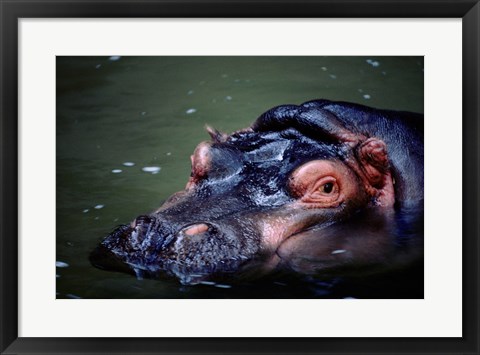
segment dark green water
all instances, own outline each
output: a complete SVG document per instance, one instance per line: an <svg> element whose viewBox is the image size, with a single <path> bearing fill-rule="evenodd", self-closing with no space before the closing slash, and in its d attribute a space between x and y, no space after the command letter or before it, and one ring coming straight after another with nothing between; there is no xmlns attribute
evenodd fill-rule
<svg viewBox="0 0 480 355"><path fill-rule="evenodd" d="M282 104L296 104L319 98L354 102L380 108L423 112L423 57L120 57L57 57L57 122L56 126L57 226L57 298L158 298L277 297L284 298L307 297L369 297L364 287L374 287L375 281L369 286L357 285L345 287L333 292L328 291L339 279L325 280L298 277L274 278L237 287L223 288L212 286L182 286L174 280L138 280L130 275L99 270L89 264L88 255L98 242L119 224L127 223L137 216L155 210L171 193L183 189L190 173L189 156L200 141L209 139L204 129L206 123L226 133L246 127L267 109ZM145 167L156 168L155 173L143 171ZM129 167L123 163L135 163Z"/></svg>

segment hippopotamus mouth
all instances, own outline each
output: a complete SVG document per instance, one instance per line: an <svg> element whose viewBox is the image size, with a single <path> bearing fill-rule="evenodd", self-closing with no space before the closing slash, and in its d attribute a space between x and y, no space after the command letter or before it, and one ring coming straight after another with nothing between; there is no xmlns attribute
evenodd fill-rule
<svg viewBox="0 0 480 355"><path fill-rule="evenodd" d="M283 260L299 260L299 252L323 257L321 265L337 265L370 259L390 248L379 245L370 225L357 216L365 210L376 210L375 214L387 216L404 205L423 204L423 116L414 113L379 110L352 104L316 100L298 106L290 105L276 107L261 115L250 127L227 135L207 127L212 140L200 143L191 157L192 172L184 190L173 194L157 211L137 217L130 225L120 225L90 255L91 262L99 268L133 273L140 277L158 278L167 275L176 277L184 284L193 284L212 278L229 276L236 277L253 272L260 274L273 269ZM362 230L365 243L352 242L351 236ZM346 244L355 246L355 252L342 253ZM345 227L354 217L355 229ZM390 233L392 228L382 227L382 233ZM362 245L374 245L367 252ZM308 245L316 247L310 251Z"/></svg>

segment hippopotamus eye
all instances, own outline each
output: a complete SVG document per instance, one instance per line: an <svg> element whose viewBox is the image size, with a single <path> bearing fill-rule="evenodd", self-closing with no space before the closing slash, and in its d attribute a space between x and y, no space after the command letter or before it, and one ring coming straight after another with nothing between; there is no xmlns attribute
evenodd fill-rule
<svg viewBox="0 0 480 355"><path fill-rule="evenodd" d="M304 206L311 208L327 208L336 207L342 203L346 197L345 191L353 190L347 194L354 194L354 178L342 162L337 161L319 160L313 160L297 168L292 174L289 179L289 192L294 197Z"/></svg>
<svg viewBox="0 0 480 355"><path fill-rule="evenodd" d="M314 202L318 200L318 202L327 202L334 201L339 194L340 189L336 180L333 176L326 176L321 178L316 182L311 190L306 192L304 198L308 199L309 201Z"/></svg>
<svg viewBox="0 0 480 355"><path fill-rule="evenodd" d="M330 182L323 185L323 191L326 193L331 193L333 190L334 184Z"/></svg>

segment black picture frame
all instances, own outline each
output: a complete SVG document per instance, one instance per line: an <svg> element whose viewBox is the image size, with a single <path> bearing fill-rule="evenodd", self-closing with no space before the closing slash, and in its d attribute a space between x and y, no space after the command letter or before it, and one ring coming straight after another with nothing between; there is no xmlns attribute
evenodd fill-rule
<svg viewBox="0 0 480 355"><path fill-rule="evenodd" d="M26 1L0 0L1 22L1 118L0 122L1 142L1 164L0 277L0 348L1 354L43 353L48 354L88 353L183 354L233 354L300 353L317 354L374 354L382 353L479 354L479 258L478 178L479 164L479 64L480 6L477 0L356 0L299 0L272 1L264 0L241 1L199 0L144 0L100 1L78 0L69 1L47 0ZM18 337L18 169L18 96L18 19L23 18L108 18L112 17L128 18L167 17L221 17L225 18L246 17L280 17L291 18L314 17L331 18L335 17L354 18L358 17L377 18L462 18L463 88L463 220L463 337L459 338L22 338Z"/></svg>

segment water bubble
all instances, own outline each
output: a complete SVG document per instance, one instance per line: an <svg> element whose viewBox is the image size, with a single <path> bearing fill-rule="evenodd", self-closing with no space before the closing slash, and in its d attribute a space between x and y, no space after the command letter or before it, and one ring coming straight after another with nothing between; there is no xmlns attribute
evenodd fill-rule
<svg viewBox="0 0 480 355"><path fill-rule="evenodd" d="M324 71L327 71L327 68L326 67L322 67L320 68Z"/></svg>
<svg viewBox="0 0 480 355"><path fill-rule="evenodd" d="M121 56L110 56L109 59L111 61L116 61L120 60Z"/></svg>
<svg viewBox="0 0 480 355"><path fill-rule="evenodd" d="M189 90L187 93L187 95L191 95L195 92L193 90Z"/></svg>
<svg viewBox="0 0 480 355"><path fill-rule="evenodd" d="M89 211L89 209L85 209L84 208L83 213L88 213Z"/></svg>
<svg viewBox="0 0 480 355"><path fill-rule="evenodd" d="M195 108L191 108L187 110L186 109L186 114L192 114L196 112L197 110Z"/></svg>
<svg viewBox="0 0 480 355"><path fill-rule="evenodd" d="M344 253L347 251L343 249L337 249L339 250L335 250L330 253L333 254L339 254Z"/></svg>
<svg viewBox="0 0 480 355"><path fill-rule="evenodd" d="M364 99L369 99L372 97L368 94L364 94L366 95L363 95Z"/></svg>
<svg viewBox="0 0 480 355"><path fill-rule="evenodd" d="M145 111L144 111L140 113L142 114L140 115L144 116L148 113Z"/></svg>
<svg viewBox="0 0 480 355"><path fill-rule="evenodd" d="M129 167L131 167L135 165L135 163L133 162L124 162L123 165Z"/></svg>
<svg viewBox="0 0 480 355"><path fill-rule="evenodd" d="M97 205L93 208L97 209L101 209L104 208L104 205L100 204Z"/></svg>
<svg viewBox="0 0 480 355"><path fill-rule="evenodd" d="M167 152L166 154L167 156L171 156L172 153L171 152Z"/></svg>
<svg viewBox="0 0 480 355"><path fill-rule="evenodd" d="M55 266L59 268L65 268L70 267L68 266L70 265L65 262L60 261L56 261Z"/></svg>
<svg viewBox="0 0 480 355"><path fill-rule="evenodd" d="M146 166L148 167L144 167L143 166L142 171L154 174L157 174L161 169L161 167L155 166Z"/></svg>
<svg viewBox="0 0 480 355"><path fill-rule="evenodd" d="M329 78L336 79L337 77L337 76L333 74L328 75L331 77Z"/></svg>
<svg viewBox="0 0 480 355"><path fill-rule="evenodd" d="M117 174L121 173L123 171L120 169L114 169L113 168L112 173Z"/></svg>
<svg viewBox="0 0 480 355"><path fill-rule="evenodd" d="M377 67L381 64L377 61L375 61L371 59L367 59L366 62L372 66L375 67Z"/></svg>
<svg viewBox="0 0 480 355"><path fill-rule="evenodd" d="M232 97L231 96L227 96L224 98L228 101L231 101L232 99Z"/></svg>
<svg viewBox="0 0 480 355"><path fill-rule="evenodd" d="M101 66L101 64L98 64L94 67L97 69L99 69Z"/></svg>

